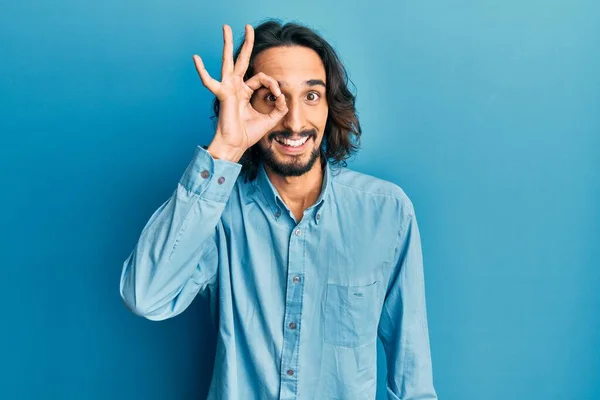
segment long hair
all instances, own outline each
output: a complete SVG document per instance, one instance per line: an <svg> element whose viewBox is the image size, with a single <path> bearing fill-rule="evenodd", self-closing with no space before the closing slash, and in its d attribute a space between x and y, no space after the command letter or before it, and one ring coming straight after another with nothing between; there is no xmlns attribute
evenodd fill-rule
<svg viewBox="0 0 600 400"><path fill-rule="evenodd" d="M361 128L355 106L356 97L348 88L349 79L346 70L332 46L317 33L308 27L295 23L289 23L283 24L279 21L270 19L262 23L255 28L255 39L248 69L243 79L245 81L255 75L254 66L254 61L257 55L270 48L284 46L302 46L314 50L319 56L325 68L327 82L326 97L328 104L328 116L325 127L323 140L321 146L322 162L326 159L333 165L347 166L346 160L358 150L360 144ZM257 168L260 161L260 154L257 149L258 143L248 149L241 158L242 171L252 181L256 176ZM218 118L220 107L220 101L215 97L213 104L213 122ZM238 57L243 43L243 39L234 54L234 61Z"/></svg>

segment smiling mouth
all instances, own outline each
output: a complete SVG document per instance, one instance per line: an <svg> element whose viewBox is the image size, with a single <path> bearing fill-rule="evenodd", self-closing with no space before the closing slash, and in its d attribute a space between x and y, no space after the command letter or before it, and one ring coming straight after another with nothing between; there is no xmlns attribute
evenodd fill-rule
<svg viewBox="0 0 600 400"><path fill-rule="evenodd" d="M280 144L287 147L294 148L300 147L306 143L310 137L311 136L306 136L299 139L292 140L292 139L283 138L279 137L274 139L275 140Z"/></svg>

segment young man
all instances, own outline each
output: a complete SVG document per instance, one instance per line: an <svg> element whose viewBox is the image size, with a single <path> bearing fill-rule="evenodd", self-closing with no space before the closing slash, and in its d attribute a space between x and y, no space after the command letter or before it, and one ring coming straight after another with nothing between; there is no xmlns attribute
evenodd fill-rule
<svg viewBox="0 0 600 400"><path fill-rule="evenodd" d="M420 238L413 206L403 191L394 184L346 169L345 161L357 148L361 131L355 108L355 98L348 89L346 72L333 48L314 31L300 25L268 21L254 29L247 24L244 43L234 57L231 27L224 25L222 81L211 79L199 56L193 58L203 84L216 95L214 110L219 119L211 146L198 148L171 197L151 216L130 256L125 261L120 283L121 297L134 312L151 320L169 319L185 310L199 292L208 295L218 333L216 359L208 399L375 399L377 375L376 352L378 336L384 345L388 366L387 397L395 400L438 399L433 385Z"/></svg>

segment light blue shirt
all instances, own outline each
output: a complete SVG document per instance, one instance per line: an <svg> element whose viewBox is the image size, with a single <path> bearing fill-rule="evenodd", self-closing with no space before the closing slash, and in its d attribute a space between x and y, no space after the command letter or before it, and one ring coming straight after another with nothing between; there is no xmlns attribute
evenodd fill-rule
<svg viewBox="0 0 600 400"><path fill-rule="evenodd" d="M438 399L433 384L420 237L412 203L401 188L391 183L341 167L326 164L321 193L316 203L305 210L299 222L284 204L261 165L255 180L246 181L239 163L213 159L205 149L198 147L171 197L155 211L145 226L135 247L124 263L120 284L120 293L126 304L137 314L151 320L161 320L175 316L186 309L198 293L208 296L217 333L216 360L208 399L325 399L366 400L375 399L377 375L377 337L381 339L385 350L388 370L387 399L426 400Z"/></svg>

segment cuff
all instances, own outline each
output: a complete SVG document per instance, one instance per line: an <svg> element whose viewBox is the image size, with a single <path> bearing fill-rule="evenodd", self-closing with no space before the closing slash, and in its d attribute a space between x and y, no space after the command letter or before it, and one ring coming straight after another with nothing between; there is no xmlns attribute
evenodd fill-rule
<svg viewBox="0 0 600 400"><path fill-rule="evenodd" d="M242 164L220 159L215 159L202 147L198 146L179 183L188 190L198 194L203 198L220 202L226 202L229 197L241 170Z"/></svg>

